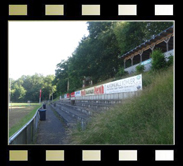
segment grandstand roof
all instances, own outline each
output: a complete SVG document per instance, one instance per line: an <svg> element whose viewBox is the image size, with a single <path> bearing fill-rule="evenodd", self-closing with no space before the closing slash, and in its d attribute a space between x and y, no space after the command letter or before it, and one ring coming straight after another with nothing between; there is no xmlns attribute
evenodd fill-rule
<svg viewBox="0 0 183 166"><path fill-rule="evenodd" d="M163 31L157 35L153 35L151 39L147 40L143 43L133 49L126 53L121 56L120 58L122 58L129 59L126 57L130 57L133 56L138 55L140 51L144 51L148 49L154 44L158 44L164 41L165 41L166 37L174 35L173 34L173 27L175 26L172 26L168 28Z"/></svg>

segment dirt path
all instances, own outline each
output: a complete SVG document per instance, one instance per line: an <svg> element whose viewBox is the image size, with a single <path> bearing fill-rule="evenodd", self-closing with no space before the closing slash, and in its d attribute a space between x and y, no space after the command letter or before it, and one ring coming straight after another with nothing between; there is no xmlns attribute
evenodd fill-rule
<svg viewBox="0 0 183 166"><path fill-rule="evenodd" d="M36 140L36 144L64 144L65 142L66 135L66 131L65 127L61 122L55 115L52 109L47 104L46 113L46 120L44 121L40 121L39 124L37 134Z"/></svg>

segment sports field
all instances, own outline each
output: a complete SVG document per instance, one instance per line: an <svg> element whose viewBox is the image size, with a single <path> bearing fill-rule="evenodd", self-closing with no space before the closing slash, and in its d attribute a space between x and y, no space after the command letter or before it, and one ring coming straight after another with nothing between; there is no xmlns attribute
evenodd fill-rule
<svg viewBox="0 0 183 166"><path fill-rule="evenodd" d="M12 103L10 107L9 105L9 111L8 116L9 114L8 118L9 122L9 136L11 136L13 134L26 124L34 115L36 111L41 105L40 103L30 103L32 104L26 103Z"/></svg>

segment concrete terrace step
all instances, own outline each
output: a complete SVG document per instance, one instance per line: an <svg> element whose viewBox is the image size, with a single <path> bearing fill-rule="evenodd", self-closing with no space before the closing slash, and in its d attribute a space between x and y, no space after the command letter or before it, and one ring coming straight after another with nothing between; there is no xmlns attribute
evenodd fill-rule
<svg viewBox="0 0 183 166"><path fill-rule="evenodd" d="M82 109L77 107L77 106L70 105L68 104L63 103L61 104L56 104L56 106L60 108L62 110L68 113L69 114L70 114L74 117L78 117L78 119L85 119L90 116L92 115L92 111L91 110L87 110L82 108Z"/></svg>
<svg viewBox="0 0 183 166"><path fill-rule="evenodd" d="M72 105L68 103L58 103L60 104L56 104L59 106L60 106L60 107L65 105L65 106L69 107L74 110L77 111L84 113L88 115L94 115L92 114L99 112L97 110L93 110L93 109L80 106L74 105Z"/></svg>
<svg viewBox="0 0 183 166"><path fill-rule="evenodd" d="M82 118L80 113L80 115L76 114L78 115L73 114L73 112L63 109L60 108L62 107L58 104L57 103L54 107L54 104L51 104L51 107L54 108L54 109L62 118L68 127L75 127L76 125L80 125L83 131L83 129L85 129L87 122L88 124L89 118L90 117L86 118L86 114L84 118L82 115Z"/></svg>
<svg viewBox="0 0 183 166"><path fill-rule="evenodd" d="M74 119L76 119L78 121L87 121L88 117L89 119L90 114L86 114L86 112L79 111L75 109L74 110L74 106L63 104L59 104L57 103L54 107L54 105L53 103L53 108L55 108L55 109L58 113L58 110L60 114L63 114L63 112Z"/></svg>
<svg viewBox="0 0 183 166"><path fill-rule="evenodd" d="M72 106L76 106L80 107L91 108L92 111L92 108L109 107L113 105L111 104L106 104L98 103L84 102L75 102L75 104L73 105L70 103L66 102L63 102L59 103L56 104L66 104Z"/></svg>
<svg viewBox="0 0 183 166"><path fill-rule="evenodd" d="M55 107L52 105L50 105L52 109L53 108L59 115L60 116L61 116L67 126L72 126L76 124L77 122L77 120L71 116L69 115L65 112L61 110L59 109L61 108Z"/></svg>
<svg viewBox="0 0 183 166"><path fill-rule="evenodd" d="M74 106L72 103L71 105L71 100L65 99L66 100L62 99L64 100L60 100L55 103L59 104L63 104L69 106L73 109L75 109L79 111L81 111L88 114L92 114L94 111L94 113L98 111L102 111L110 109L110 107L112 107L117 104L122 103L122 101L120 100L75 100Z"/></svg>
<svg viewBox="0 0 183 166"><path fill-rule="evenodd" d="M120 103L122 103L122 101L120 100L75 100L75 101L74 105L82 107L90 108L99 109L97 108L105 109L109 109L110 107ZM70 105L72 105L71 102L71 100L61 100L56 103L62 103Z"/></svg>
<svg viewBox="0 0 183 166"><path fill-rule="evenodd" d="M72 125L80 123L82 127L86 125L90 119L91 116L100 112L103 111L107 110L117 104L123 102L120 100L75 100L75 101L74 105L73 102L71 105L71 100L60 100L50 104L64 120L64 122L68 125Z"/></svg>
<svg viewBox="0 0 183 166"><path fill-rule="evenodd" d="M120 103L123 101L119 100L75 100L75 102L86 103L94 103L98 104L96 103L101 104L110 104L108 105L113 104Z"/></svg>
<svg viewBox="0 0 183 166"><path fill-rule="evenodd" d="M122 103L122 100L111 100L113 99L109 100L86 100L82 99L84 100L79 99L81 100L76 99L75 98L75 103L92 103L101 104L99 103L104 104L111 104L112 105L113 104ZM68 100L68 99L63 100L65 99L63 99L56 102L59 103L64 103L62 102L67 103L71 103L72 100L74 100L74 99Z"/></svg>
<svg viewBox="0 0 183 166"><path fill-rule="evenodd" d="M61 110L69 114L73 117L80 121L82 120L87 121L87 120L89 117L90 116L82 112L74 110L70 107L69 107L66 105L62 105L61 108Z"/></svg>
<svg viewBox="0 0 183 166"><path fill-rule="evenodd" d="M75 103L76 106L78 106L90 108L93 109L91 108L96 109L101 109L99 110L104 109L108 109L113 105L109 104L103 104L93 103L89 103L85 102L87 103Z"/></svg>

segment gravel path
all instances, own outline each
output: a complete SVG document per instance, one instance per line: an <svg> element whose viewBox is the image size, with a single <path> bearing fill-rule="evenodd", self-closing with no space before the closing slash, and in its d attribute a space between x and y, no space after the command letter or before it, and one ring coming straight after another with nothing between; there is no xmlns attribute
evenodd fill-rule
<svg viewBox="0 0 183 166"><path fill-rule="evenodd" d="M56 117L53 111L50 107L51 106L47 105L46 110L46 120L44 121L40 121L39 124L37 134L36 140L36 144L64 144L66 136L66 130L64 126L60 120Z"/></svg>

